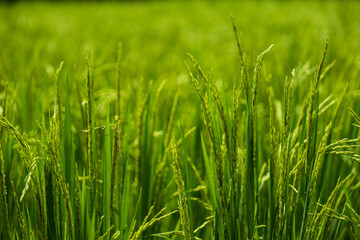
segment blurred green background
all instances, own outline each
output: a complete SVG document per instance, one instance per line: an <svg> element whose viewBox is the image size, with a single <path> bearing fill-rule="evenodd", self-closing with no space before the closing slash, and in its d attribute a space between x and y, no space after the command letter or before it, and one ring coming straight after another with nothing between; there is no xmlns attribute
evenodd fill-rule
<svg viewBox="0 0 360 240"><path fill-rule="evenodd" d="M326 86L332 88L344 84L339 79L357 78L359 74L360 58L360 6L359 2L310 2L195 2L85 3L25 3L0 6L0 78L11 83L14 89L26 89L27 99L33 99L43 94L44 99L52 99L54 95L53 73L60 63L64 60L64 72L68 74L71 81L78 80L85 90L84 79L85 64L84 59L86 49L93 52L95 91L108 89L108 97L115 96L116 55L119 41L123 43L123 68L122 77L129 85L130 89L135 89L139 79L143 77L147 80L161 81L167 79L174 83L188 82L188 76L184 61L188 52L194 55L205 69L211 71L216 79L221 79L232 86L232 80L241 76L237 62L237 51L230 19L232 13L239 30L243 33L245 46L250 64L254 62L257 55L270 45L275 44L265 63L265 71L270 74L275 91L275 95L280 97L285 76L289 76L294 68L300 69L313 68L318 63L324 42L329 39L329 47L328 60L336 62ZM295 95L301 96L308 91L309 81L298 79L295 88ZM28 110L19 114L32 114L36 106L30 101L26 101L25 106L19 107ZM260 100L265 90L266 82L260 82ZM195 96L190 84L185 84L191 96ZM30 129L35 119L25 117L32 120L24 129Z"/></svg>

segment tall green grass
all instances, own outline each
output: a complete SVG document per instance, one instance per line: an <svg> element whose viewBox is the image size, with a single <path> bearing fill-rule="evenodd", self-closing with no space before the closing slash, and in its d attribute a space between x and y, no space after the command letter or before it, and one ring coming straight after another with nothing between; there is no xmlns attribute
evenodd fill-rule
<svg viewBox="0 0 360 240"><path fill-rule="evenodd" d="M85 51L85 59L74 54L72 58L82 58L81 64L74 66L64 59L56 70L48 66L47 70L52 98L34 82L18 85L10 78L5 63L0 65L1 82L0 157L1 218L0 239L264 239L360 239L360 222L358 198L360 193L358 166L360 162L358 129L360 125L357 80L359 76L356 57L349 57L349 66L338 69L330 50L340 46L326 42L321 55L321 46L308 46L309 58L316 56L317 64L307 62L292 66L285 76L277 67L288 63L274 60L292 53L283 50L281 42L271 46L271 40L263 50L250 49L232 17L232 23L220 27L234 30L231 46L234 60L228 69L237 69L232 78L228 78L228 73L218 77L204 61L203 51L190 51L181 67L182 74L162 80L160 75L132 73L126 54L137 49L127 49L126 41L117 45L112 57L117 60L109 64L100 64L107 53ZM40 92L32 102L28 102L31 90ZM31 67L32 71L43 67L40 63ZM156 63L149 60L148 64L155 67ZM222 64L222 57L218 55L218 62Z"/></svg>

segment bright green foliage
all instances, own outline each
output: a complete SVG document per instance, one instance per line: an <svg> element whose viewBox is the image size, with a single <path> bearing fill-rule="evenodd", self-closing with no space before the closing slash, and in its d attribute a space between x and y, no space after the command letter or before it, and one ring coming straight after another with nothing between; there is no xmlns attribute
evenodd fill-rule
<svg viewBox="0 0 360 240"><path fill-rule="evenodd" d="M41 3L5 5L0 8L0 145L0 239L218 239L274 239L360 239L360 177L359 173L360 155L360 106L359 101L360 25L359 20L360 4L356 2L249 2L203 2L135 3L47 4Z"/></svg>

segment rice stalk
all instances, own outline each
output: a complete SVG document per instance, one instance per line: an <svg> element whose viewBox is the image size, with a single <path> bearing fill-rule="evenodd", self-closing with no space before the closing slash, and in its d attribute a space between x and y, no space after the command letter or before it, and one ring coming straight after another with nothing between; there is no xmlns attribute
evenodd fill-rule
<svg viewBox="0 0 360 240"><path fill-rule="evenodd" d="M310 93L309 98L309 103L306 122L306 149L305 170L305 175L309 176L306 182L307 189L303 214L300 233L300 240L302 240L304 235L306 231L306 224L305 226L307 216L308 204L309 204L308 199L311 178L311 174L313 162L315 156L316 144L317 121L318 107L318 91L320 79L325 58L328 45L328 41L326 41L320 63L314 79L311 83Z"/></svg>
<svg viewBox="0 0 360 240"><path fill-rule="evenodd" d="M184 181L182 179L181 170L178 161L176 147L175 143L173 138L172 137L171 143L172 155L173 161L172 166L174 173L175 177L175 181L178 189L179 195L178 203L180 215L181 222L184 234L184 236L185 240L191 240L191 234L190 221L187 202L188 203L185 191Z"/></svg>
<svg viewBox="0 0 360 240"><path fill-rule="evenodd" d="M115 187L116 169L116 165L118 156L119 148L119 143L121 128L120 121L119 117L116 117L115 122L116 120L114 127L113 126L114 134L113 144L112 151L112 156L111 171L110 200L110 224L113 225L114 223L114 211L115 191Z"/></svg>
<svg viewBox="0 0 360 240"><path fill-rule="evenodd" d="M75 164L75 203L76 221L76 227L77 225L76 233L76 237L79 238L80 238L81 234L81 221L82 217L81 212L81 205L80 190L79 177L78 166L79 165Z"/></svg>
<svg viewBox="0 0 360 240"><path fill-rule="evenodd" d="M309 175L310 168L310 164L312 160L312 154L311 146L315 144L312 143L313 134L312 134L314 126L313 127L314 116L313 116L315 105L315 97L318 93L318 86L320 81L320 77L322 72L323 65L325 60L326 53L328 45L328 41L326 41L323 52L321 61L318 68L315 78L311 83L311 87L309 101L309 105L308 109L306 126L307 130L307 137L306 144L307 158L305 164L305 173ZM316 146L312 147L313 148Z"/></svg>
<svg viewBox="0 0 360 240"><path fill-rule="evenodd" d="M29 178L27 178L25 188L26 190L30 185L34 186L33 194L35 202L35 206L37 210L37 214L39 221L40 228L40 233L42 238L46 239L46 216L45 205L42 201L41 192L39 192L38 187L40 187L39 180L36 174L32 174L34 173L36 164L35 163L37 158L33 152L28 142L28 138L27 138L26 134L21 134L5 117L1 116L0 119L0 125L1 129L5 129L9 134L13 136L16 142L15 146L21 158L22 158L29 173Z"/></svg>
<svg viewBox="0 0 360 240"><path fill-rule="evenodd" d="M233 16L231 16L231 18L233 29L235 36L238 52L238 57L240 65L240 70L242 79L242 83L244 90L247 103L249 100L249 78L247 70L246 57L246 53L245 53L242 39L242 35L239 39L237 28L235 24Z"/></svg>
<svg viewBox="0 0 360 240"><path fill-rule="evenodd" d="M211 93L212 98L213 98L218 110L218 114L220 119L224 134L225 134L226 148L228 149L227 153L228 161L232 161L231 155L230 140L229 126L226 120L224 106L220 95L219 90L214 81L212 77L209 81L204 72L196 60L192 55L188 54L193 64L199 73L202 79L204 80L205 84L209 86ZM233 166L232 162L230 162L231 166Z"/></svg>
<svg viewBox="0 0 360 240"><path fill-rule="evenodd" d="M102 240L105 239L109 234L110 236L111 231L114 229L114 225L110 226L109 229L104 233L106 234L104 234L98 238L98 240Z"/></svg>
<svg viewBox="0 0 360 240"><path fill-rule="evenodd" d="M157 222L170 216L179 211L176 210L171 212L163 215L160 215L167 209L165 208L162 209L149 220L148 220L154 211L154 207L152 206L149 210L148 214L147 215L144 219L141 225L138 229L137 231L132 234L130 234L129 240L138 240L143 232ZM135 226L135 225L136 224L132 225Z"/></svg>
<svg viewBox="0 0 360 240"><path fill-rule="evenodd" d="M275 177L276 163L278 147L278 139L277 132L274 125L274 109L273 105L274 99L273 94L274 93L270 92L269 100L270 112L270 143L271 143L270 147L270 151L269 164L268 162L270 176L269 187L269 203L270 207L269 216L269 239L273 239L275 220L275 191L276 193L275 184Z"/></svg>
<svg viewBox="0 0 360 240"><path fill-rule="evenodd" d="M105 217L103 214L100 218L100 221L97 227L97 229L95 233L95 237L99 236L100 232L101 232L101 228L102 228Z"/></svg>
<svg viewBox="0 0 360 240"><path fill-rule="evenodd" d="M92 213L93 211L95 191L95 167L93 143L93 131L94 133L93 125L94 127L93 120L93 80L91 76L90 69L89 55L87 51L85 55L86 73L86 78L87 100L87 154L89 165L89 171L90 193L90 205L91 207L90 212Z"/></svg>
<svg viewBox="0 0 360 240"><path fill-rule="evenodd" d="M6 118L1 116L0 119L0 124L1 128L6 130L7 132L13 136L16 141L16 146L15 146L24 162L28 170L30 169L35 158L30 146L28 143L26 134L21 134Z"/></svg>
<svg viewBox="0 0 360 240"><path fill-rule="evenodd" d="M297 162L296 164L290 173L292 175L294 175L293 180L293 186L294 188L298 186L300 182L306 156L306 148L305 150L303 145L297 148ZM293 190L290 194L290 210L288 211L293 212L295 209L296 202L295 196L298 192L298 190L294 191Z"/></svg>
<svg viewBox="0 0 360 240"><path fill-rule="evenodd" d="M187 64L188 71L192 80L193 85L199 96L203 110L204 116L204 122L211 140L211 148L215 158L216 166L217 179L218 191L220 198L220 213L224 213L225 204L224 199L220 196L223 196L223 166L222 162L221 151L218 146L213 119L210 108L208 96L205 92L205 97L203 94L198 81L194 76L191 71ZM208 81L204 73L201 68L193 57L189 54L188 54L197 70L202 77L206 84L208 84ZM221 214L222 218L221 219L223 226L225 221L224 218L224 214Z"/></svg>
<svg viewBox="0 0 360 240"><path fill-rule="evenodd" d="M211 114L208 103L208 99L206 93L205 96L204 96L200 87L200 85L198 81L194 76L191 71L188 65L186 64L193 85L200 99L204 114L204 122L210 137L213 152L215 156L215 158L218 162L219 156L219 152L213 124L213 120Z"/></svg>
<svg viewBox="0 0 360 240"><path fill-rule="evenodd" d="M26 193L30 186L31 182L31 181L34 177L36 168L38 163L39 162L35 160L32 164L31 166L28 174L25 178L24 183L25 181L25 185L24 188L20 197L20 201L21 203L24 198Z"/></svg>
<svg viewBox="0 0 360 240"><path fill-rule="evenodd" d="M240 232L241 238L242 240L246 240L247 238L247 230L246 226L247 212L246 198L247 186L246 184L247 174L245 166L246 166L246 154L244 154L240 161L241 161L241 168L240 166L241 172L241 208L240 227Z"/></svg>
<svg viewBox="0 0 360 240"><path fill-rule="evenodd" d="M4 218L4 222L5 222L4 226L6 230L6 235L9 239L10 237L10 227L7 198L6 180L5 177L5 162L3 154L3 129L4 128L0 127L0 187L2 199L2 205ZM3 110L2 118L3 117L4 117L6 113L6 107L7 91L8 83L5 84L4 94L4 98L2 106Z"/></svg>
<svg viewBox="0 0 360 240"><path fill-rule="evenodd" d="M291 136L290 131L290 119L292 111L292 88L295 74L293 70L293 77L291 83L286 76L284 87L284 102L283 119L283 123L281 133L281 157L279 167L278 199L277 214L275 221L276 226L275 237L276 239L280 239L283 230L283 226L285 218L287 206L287 201L288 171L288 167L290 163L289 155L290 155Z"/></svg>
<svg viewBox="0 0 360 240"><path fill-rule="evenodd" d="M233 94L233 113L232 134L232 149L233 155L232 160L232 164L231 168L233 169L233 187L235 191L234 192L234 198L236 201L237 197L237 193L239 177L239 171L238 164L239 166L238 152L239 122L239 118L240 118L239 114L240 110L240 94L237 94L236 87L234 87Z"/></svg>
<svg viewBox="0 0 360 240"><path fill-rule="evenodd" d="M55 103L55 109L54 114L55 116L58 121L59 127L59 131L60 137L61 139L62 130L61 125L62 127L61 116L61 107L60 90L60 85L59 76L61 71L63 67L64 62L62 61L59 66L55 73L55 84L56 88Z"/></svg>
<svg viewBox="0 0 360 240"><path fill-rule="evenodd" d="M69 238L72 239L74 238L74 230L72 212L72 207L70 201L69 184L67 184L65 179L63 173L62 167L60 161L60 140L58 134L58 125L55 118L53 118L50 123L50 129L49 133L39 122L38 125L40 130L44 136L46 144L43 148L50 158L52 171L56 179L56 184L60 189L62 194L63 194L66 212L67 218L67 222L69 233Z"/></svg>
<svg viewBox="0 0 360 240"><path fill-rule="evenodd" d="M26 228L25 222L24 221L24 217L22 212L20 208L19 202L17 196L15 188L14 183L15 182L11 181L11 185L12 185L14 201L17 214L18 214L18 223L20 228L21 234L21 238L23 239L27 239Z"/></svg>
<svg viewBox="0 0 360 240"><path fill-rule="evenodd" d="M323 205L319 213L316 214L312 217L314 218L312 224L311 228L309 230L310 235L310 239L315 239L317 235L321 235L321 231L320 226L325 225L328 220L324 216L328 214L329 210L330 209L331 209L335 201L336 196L341 186L348 181L351 174L350 174L343 180L341 182L339 178L338 181L335 187L324 206Z"/></svg>
<svg viewBox="0 0 360 240"><path fill-rule="evenodd" d="M255 184L257 185L255 181L255 174L257 174L257 171L255 171L257 163L256 144L257 140L256 135L256 104L257 86L257 82L259 81L263 58L265 54L269 52L273 45L272 45L260 54L257 58L256 64L254 70L253 82L249 83L248 89L249 91L248 96L249 98L247 104L247 119L246 142L246 165L245 163L246 171L246 188L245 197L246 195L245 203L247 211L246 215L247 219L246 220L248 228L248 238L253 238L255 227L255 221L257 190Z"/></svg>
<svg viewBox="0 0 360 240"><path fill-rule="evenodd" d="M332 124L333 123L329 123L324 132L323 138L318 148L316 156L310 184L309 197L309 211L312 212L314 207L313 205L314 203L313 199L316 185L319 174L320 169L322 166L323 160L326 150L326 144L329 136L329 132L331 128Z"/></svg>

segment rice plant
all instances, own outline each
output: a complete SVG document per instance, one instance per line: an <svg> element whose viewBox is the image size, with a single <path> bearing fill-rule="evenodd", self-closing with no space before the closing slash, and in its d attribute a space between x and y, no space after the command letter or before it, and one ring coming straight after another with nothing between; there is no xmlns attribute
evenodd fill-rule
<svg viewBox="0 0 360 240"><path fill-rule="evenodd" d="M70 49L71 42L57 51L66 53L63 59L52 59L53 65L44 63L42 50L33 56L33 61L17 69L22 60L2 52L0 56L10 59L0 63L0 180L1 198L0 239L221 239L270 239L360 239L359 170L360 157L359 150L360 107L359 101L359 54L348 49L350 45L359 50L356 40L360 31L353 31L353 42L341 35L340 40L332 36L327 39L311 33L312 44L306 44L299 39L292 39L290 47L280 41L272 41L269 33L263 30L258 46L252 30L244 29L243 20L235 13L236 18L221 15L227 21L216 23L225 35L211 38L223 52L206 47L214 43L198 36L207 36L204 30L179 54L175 40L181 35L165 24L159 26L168 36L173 35L171 41L158 46L149 46L152 52L139 53L139 49L129 47L140 38L130 34L120 40L97 41L94 34L87 40L92 43L78 55ZM217 9L204 3L190 3L204 11L182 18L179 24L187 23L179 29L189 29L194 19L212 16L221 9L227 9L230 3L215 3ZM276 3L262 3L256 8L249 3L240 6L249 7L248 17L260 10L266 17L268 6L283 9ZM306 28L288 18L280 22L285 26ZM167 66L172 51L180 60L172 68ZM177 18L176 14L151 4L151 8ZM103 5L95 5L96 9L84 8L95 14L100 14ZM354 14L359 5L353 2L353 11L346 3L348 14ZM160 31L145 31L147 36L157 38ZM156 24L155 15L153 19L136 19L144 23ZM18 26L22 19L8 21L8 25ZM20 36L6 36L7 40L20 41ZM94 24L101 25L89 16L89 28ZM47 26L38 23L39 31L46 31ZM296 44L304 47L301 57ZM15 80L18 76L31 79L27 81ZM151 57L164 50L156 61ZM109 32L126 31L109 27ZM324 11L335 8L329 2ZM15 7L8 12L27 10ZM358 23L346 22L351 26L359 27ZM98 32L85 29L82 34ZM40 10L52 7L39 5ZM130 12L131 6L121 5ZM80 11L76 4L72 11ZM106 9L111 14L111 7L111 3ZM0 24L0 30L9 26ZM24 32L13 30L21 36ZM264 16L257 15L265 23ZM343 22L335 22L346 28ZM0 38L0 47L5 45ZM174 7L178 3L167 3ZM293 51L300 55L294 57Z"/></svg>

